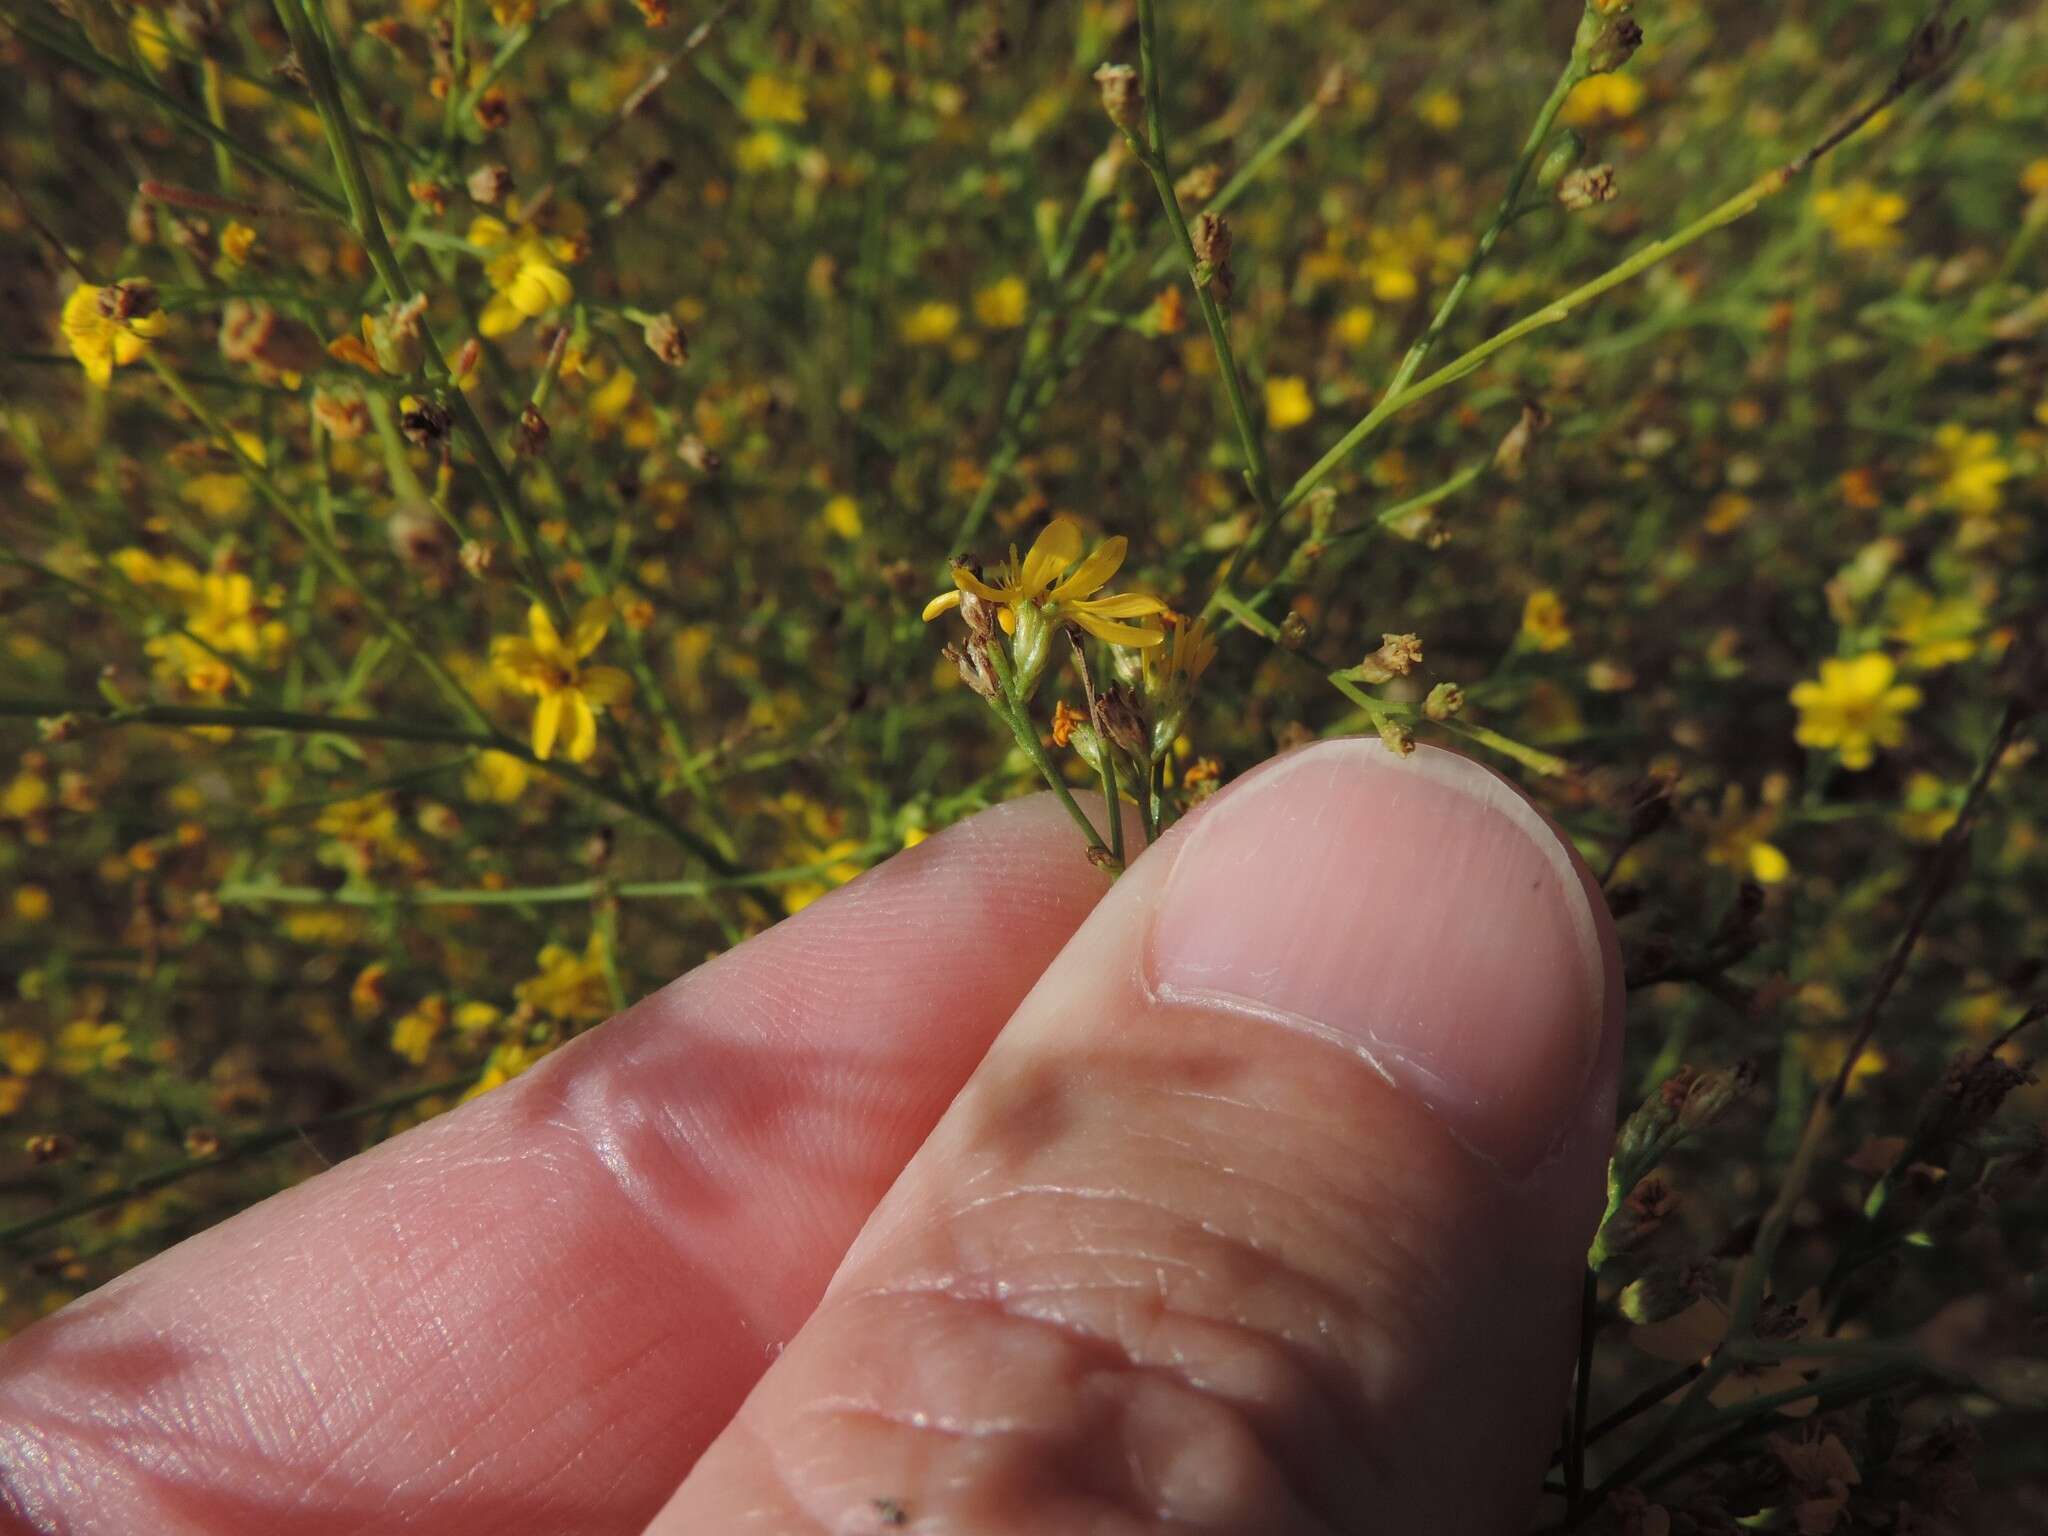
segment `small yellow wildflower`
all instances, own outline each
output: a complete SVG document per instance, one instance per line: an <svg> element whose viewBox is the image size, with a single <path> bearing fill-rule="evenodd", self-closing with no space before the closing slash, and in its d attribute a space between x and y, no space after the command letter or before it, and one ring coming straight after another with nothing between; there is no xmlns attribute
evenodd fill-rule
<svg viewBox="0 0 2048 1536"><path fill-rule="evenodd" d="M12 820L25 820L40 813L49 805L52 798L49 781L38 773L24 767L0 791L0 817Z"/></svg>
<svg viewBox="0 0 2048 1536"><path fill-rule="evenodd" d="M257 231L249 225L237 221L228 223L219 237L219 246L222 256L228 263L238 267L246 263L253 252L258 240Z"/></svg>
<svg viewBox="0 0 2048 1536"><path fill-rule="evenodd" d="M1841 1035L1806 1032L1797 1036L1796 1051L1812 1080L1818 1084L1832 1083L1841 1070L1849 1048L1849 1041ZM1858 1056L1848 1078L1847 1089L1853 1096L1865 1079L1882 1074L1889 1065L1887 1057L1875 1045L1866 1045Z"/></svg>
<svg viewBox="0 0 2048 1536"><path fill-rule="evenodd" d="M1791 863L1783 851L1769 840L1781 816L1768 788L1762 803L1752 810L1741 785L1727 786L1718 812L1706 827L1705 857L1709 864L1730 869L1765 886L1783 883L1791 874Z"/></svg>
<svg viewBox="0 0 2048 1536"><path fill-rule="evenodd" d="M907 313L900 322L899 329L902 340L911 345L932 346L942 345L954 335L960 324L960 312L956 305L937 300L921 303Z"/></svg>
<svg viewBox="0 0 2048 1536"><path fill-rule="evenodd" d="M434 1043L448 1022L448 1008L445 998L436 993L425 998L413 1009L398 1019L393 1025L390 1037L391 1050L415 1066L423 1065Z"/></svg>
<svg viewBox="0 0 2048 1536"><path fill-rule="evenodd" d="M1887 635L1907 647L1906 658L1910 665L1925 670L1933 670L1966 660L1974 655L1987 618L1977 600L1967 595L1938 597L1912 582L1903 582L1891 588L1886 605Z"/></svg>
<svg viewBox="0 0 2048 1536"><path fill-rule="evenodd" d="M1568 126L1584 128L1632 118L1644 103L1647 92L1641 81L1632 75L1616 72L1593 75L1576 85L1560 111L1559 120Z"/></svg>
<svg viewBox="0 0 2048 1536"><path fill-rule="evenodd" d="M1369 264L1366 270L1370 281L1374 297L1384 303L1396 304L1412 300L1420 291L1419 279L1410 267L1394 260L1380 260Z"/></svg>
<svg viewBox="0 0 2048 1536"><path fill-rule="evenodd" d="M829 499L821 510L820 519L826 529L840 538L850 542L860 538L864 527L858 504L852 496L840 494Z"/></svg>
<svg viewBox="0 0 2048 1536"><path fill-rule="evenodd" d="M13 898L13 907L16 917L24 923L34 924L44 921L52 910L52 900L47 887L33 883L25 883L16 887Z"/></svg>
<svg viewBox="0 0 2048 1536"><path fill-rule="evenodd" d="M474 759L465 774L464 789L471 799L482 803L511 804L521 798L529 783L532 772L525 760L501 751L485 750Z"/></svg>
<svg viewBox="0 0 2048 1536"><path fill-rule="evenodd" d="M975 295L973 307L977 322L985 328L994 330L1013 329L1022 325L1027 313L1029 291L1025 280L1015 275L1008 275L983 288Z"/></svg>
<svg viewBox="0 0 2048 1536"><path fill-rule="evenodd" d="M162 335L167 327L167 317L159 310L123 321L103 312L102 297L113 290L82 283L66 299L60 318L60 329L70 351L94 384L106 388L116 367L137 361L147 348L149 339Z"/></svg>
<svg viewBox="0 0 2048 1536"><path fill-rule="evenodd" d="M610 1012L610 998L602 966L601 936L594 930L581 953L555 943L544 946L538 958L538 973L514 988L517 1001L535 1011L568 1023L600 1022Z"/></svg>
<svg viewBox="0 0 2048 1536"><path fill-rule="evenodd" d="M1447 90L1438 89L1427 93L1415 102L1416 117L1428 126L1441 132L1448 132L1458 127L1463 119L1463 104L1458 96Z"/></svg>
<svg viewBox="0 0 2048 1536"><path fill-rule="evenodd" d="M1563 600L1554 589L1542 588L1530 594L1525 603L1520 630L1521 639L1529 648L1546 653L1560 650L1571 644L1572 634Z"/></svg>
<svg viewBox="0 0 2048 1536"><path fill-rule="evenodd" d="M2030 196L2048 195L2048 155L2032 160L2023 168L2020 179L2021 189Z"/></svg>
<svg viewBox="0 0 2048 1536"><path fill-rule="evenodd" d="M801 85L764 73L756 73L750 77L742 91L740 106L741 115L750 121L762 123L801 124L806 120L806 93Z"/></svg>
<svg viewBox="0 0 2048 1536"><path fill-rule="evenodd" d="M540 602L530 605L528 636L498 636L491 644L492 665L506 683L537 698L531 737L535 756L546 761L560 741L570 762L585 762L593 755L597 741L595 711L621 704L632 694L631 678L619 668L585 664L607 634L612 616L608 602L594 598L581 609L566 641Z"/></svg>
<svg viewBox="0 0 2048 1536"><path fill-rule="evenodd" d="M757 174L777 168L789 158L789 143L781 134L772 129L765 128L739 138L734 147L734 162L739 171L748 174Z"/></svg>
<svg viewBox="0 0 2048 1536"><path fill-rule="evenodd" d="M1162 643L1162 632L1122 621L1163 613L1166 605L1158 598L1139 593L1095 596L1125 562L1128 540L1115 536L1082 559L1083 535L1075 520L1061 515L1050 522L1020 561L1013 546L1009 565L992 573L994 583L983 581L964 566L954 567L955 590L934 598L922 612L926 622L959 606L964 593L1000 606L999 620L1006 632L1015 633L1017 609L1027 605L1043 610L1048 618L1069 620L1109 644L1146 648Z"/></svg>
<svg viewBox="0 0 2048 1536"><path fill-rule="evenodd" d="M131 18L129 25L130 40L137 53L151 72L161 74L172 61L171 36L159 13L138 7Z"/></svg>
<svg viewBox="0 0 2048 1536"><path fill-rule="evenodd" d="M478 318L478 329L486 339L507 335L525 322L571 302L574 286L562 267L575 256L576 242L561 238L549 239L530 227L514 229L495 217L484 215L473 220L465 237L470 245L488 254L485 273L495 291Z"/></svg>
<svg viewBox="0 0 2048 1536"><path fill-rule="evenodd" d="M1941 505L1966 517L1983 517L1996 512L2002 503L2004 483L2011 478L2012 468L2003 455L1998 437L1990 431L1973 431L1953 421L1938 428L1933 439L1934 453L1927 467L1942 477L1935 496Z"/></svg>
<svg viewBox="0 0 2048 1536"><path fill-rule="evenodd" d="M1854 770L1866 769L1874 759L1875 749L1896 747L1904 740L1904 716L1918 706L1922 697L1919 688L1896 683L1896 667L1890 657L1878 651L1847 659L1822 660L1819 679L1801 682L1791 690L1790 699L1801 713L1795 739L1804 747L1837 752L1844 767Z"/></svg>
<svg viewBox="0 0 2048 1536"><path fill-rule="evenodd" d="M119 1066L132 1055L132 1048L122 1024L82 1018L68 1023L60 1030L56 1043L55 1067L59 1073L68 1076L80 1076L95 1070L110 1070Z"/></svg>
<svg viewBox="0 0 2048 1536"><path fill-rule="evenodd" d="M1373 335L1376 327L1376 312L1366 305L1355 305L1348 308L1338 317L1335 328L1338 339L1347 346L1355 349L1364 346Z"/></svg>
<svg viewBox="0 0 2048 1536"><path fill-rule="evenodd" d="M1273 431L1286 431L1302 425L1312 419L1315 409L1313 399L1305 380L1298 376L1282 375L1267 378L1264 387L1267 423Z"/></svg>
<svg viewBox="0 0 2048 1536"><path fill-rule="evenodd" d="M1908 201L1898 193L1881 191L1867 181L1853 181L1818 191L1814 197L1815 212L1827 226L1837 246L1844 251L1881 251L1898 245L1903 237L1897 227L1908 211Z"/></svg>
<svg viewBox="0 0 2048 1536"><path fill-rule="evenodd" d="M816 879L788 885L783 888L783 903L786 911L794 913L815 902L834 888L851 880L863 872L864 865L851 861L849 856L859 851L862 845L856 840L840 840L818 850L810 862L829 865Z"/></svg>
<svg viewBox="0 0 2048 1536"><path fill-rule="evenodd" d="M494 1048L479 1079L462 1097L464 1103L502 1085L527 1070L547 1053L545 1049L520 1041L506 1041Z"/></svg>
<svg viewBox="0 0 2048 1536"><path fill-rule="evenodd" d="M22 1078L31 1077L41 1070L47 1062L49 1053L47 1046L41 1037L21 1029L0 1030L0 1063L9 1073Z"/></svg>
<svg viewBox="0 0 2048 1536"><path fill-rule="evenodd" d="M1898 824L1907 837L1917 842L1929 843L1939 840L1958 819L1961 793L1952 789L1935 774L1916 771L1907 781L1901 810L1897 818Z"/></svg>

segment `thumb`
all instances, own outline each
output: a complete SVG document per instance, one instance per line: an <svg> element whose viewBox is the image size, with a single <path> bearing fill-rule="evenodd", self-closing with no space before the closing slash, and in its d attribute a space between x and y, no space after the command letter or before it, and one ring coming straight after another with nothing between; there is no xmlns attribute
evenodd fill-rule
<svg viewBox="0 0 2048 1536"><path fill-rule="evenodd" d="M1401 760L1375 742L1340 741L1292 753L1229 788L1135 864L1054 962L854 1245L824 1301L679 1491L652 1530L1043 1533L1083 1531L1502 1532L1524 1529L1559 1421L1574 1342L1573 1318L1611 1130L1621 994L1612 933L1595 885L1543 818L1508 785L1471 761L1426 747Z"/></svg>

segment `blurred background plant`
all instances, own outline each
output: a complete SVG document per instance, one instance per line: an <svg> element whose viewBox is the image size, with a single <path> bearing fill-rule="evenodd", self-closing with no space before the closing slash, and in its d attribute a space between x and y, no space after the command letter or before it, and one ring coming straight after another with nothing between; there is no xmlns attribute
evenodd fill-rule
<svg viewBox="0 0 2048 1536"><path fill-rule="evenodd" d="M620 1005L972 810L1058 776L1098 793L1110 717L1060 662L1003 732L919 617L951 554L997 563L1071 517L1090 546L1127 538L1121 584L1167 603L1178 644L1122 674L1149 715L1141 796L1159 821L1282 746L1332 732L1451 738L1524 782L1607 877L1631 968L1630 1118L1588 1284L1583 1369L1543 1519L1609 1530L1937 1530L2039 1523L2048 1509L2042 1093L2021 1064L2048 980L2048 778L2038 770L2048 538L2048 15L1987 3L1954 58L1916 0L1172 4L1145 50L1134 0L621 5L602 0L281 0L267 7L0 0L5 350L0 356L0 982L0 1323L16 1328L203 1225L513 1074ZM1848 120L1857 131L1793 181L1775 177Z"/></svg>

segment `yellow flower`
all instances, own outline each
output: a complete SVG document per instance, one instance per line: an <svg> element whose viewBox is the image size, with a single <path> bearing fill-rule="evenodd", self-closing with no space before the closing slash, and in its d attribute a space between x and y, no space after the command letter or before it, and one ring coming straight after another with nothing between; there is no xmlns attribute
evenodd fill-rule
<svg viewBox="0 0 2048 1536"><path fill-rule="evenodd" d="M1767 840L1775 829L1781 813L1767 791L1762 805L1750 811L1743 787L1731 784L1725 790L1719 812L1705 828L1706 841L1705 854L1708 864L1730 869L1767 886L1784 882L1791 874L1790 861L1781 849Z"/></svg>
<svg viewBox="0 0 2048 1536"><path fill-rule="evenodd" d="M538 698L532 725L532 746L535 756L545 761L552 755L559 738L569 761L582 763L593 755L596 743L595 711L625 702L632 692L631 678L619 668L585 663L607 634L612 616L608 602L595 598L583 606L566 640L561 636L544 606L536 601L529 610L529 636L497 636L491 647L493 669L511 686Z"/></svg>
<svg viewBox="0 0 2048 1536"><path fill-rule="evenodd" d="M750 77L742 91L740 106L741 115L751 121L765 123L800 124L806 120L806 93L801 85L764 73L756 73Z"/></svg>
<svg viewBox="0 0 2048 1536"><path fill-rule="evenodd" d="M1416 101L1415 110L1417 117L1429 127L1445 132L1455 129L1463 120L1463 106L1461 100L1453 93L1440 89L1427 93Z"/></svg>
<svg viewBox="0 0 2048 1536"><path fill-rule="evenodd" d="M395 1022L390 1035L390 1045L394 1052L416 1066L423 1065L436 1039L448 1022L448 1009L445 998L437 994L424 998L418 1005Z"/></svg>
<svg viewBox="0 0 2048 1536"><path fill-rule="evenodd" d="M1017 608L1028 605L1042 609L1050 621L1069 620L1109 644L1144 648L1162 644L1161 631L1121 621L1164 613L1166 605L1156 597L1135 593L1095 597L1125 561L1128 540L1121 536L1110 539L1082 559L1083 536L1079 525L1067 516L1053 518L1020 562L1013 545L1009 565L992 573L995 582L985 582L961 564L954 567L956 590L936 596L922 611L926 622L959 606L964 593L1000 606L999 620L1006 632L1015 633Z"/></svg>
<svg viewBox="0 0 2048 1536"><path fill-rule="evenodd" d="M1908 581L1892 588L1887 603L1888 636L1906 646L1909 664L1928 671L1969 659L1977 650L1976 636L1983 630L1986 618L1978 602L1966 595L1938 598L1924 588Z"/></svg>
<svg viewBox="0 0 2048 1536"><path fill-rule="evenodd" d="M38 1036L21 1029L0 1030L0 1066L4 1066L9 1073L22 1078L31 1077L43 1068L48 1058L48 1050L44 1041Z"/></svg>
<svg viewBox="0 0 2048 1536"><path fill-rule="evenodd" d="M1028 306L1028 286L1020 276L1008 275L981 289L974 297L974 311L977 322L987 329L1013 329L1023 324Z"/></svg>
<svg viewBox="0 0 2048 1536"><path fill-rule="evenodd" d="M180 499L195 507L208 517L218 521L230 521L236 519L246 510L252 495L248 482L240 473L213 471L194 475L179 488Z"/></svg>
<svg viewBox="0 0 2048 1536"><path fill-rule="evenodd" d="M1313 417L1315 406L1306 382L1298 376L1284 375L1267 378L1264 387L1265 402L1268 425L1273 431L1285 431L1304 424Z"/></svg>
<svg viewBox="0 0 2048 1536"><path fill-rule="evenodd" d="M52 799L49 781L38 773L23 768L0 791L0 817L12 820L26 820L44 810Z"/></svg>
<svg viewBox="0 0 2048 1536"><path fill-rule="evenodd" d="M16 917L24 923L34 924L46 920L52 909L52 899L47 888L39 884L25 883L16 888L13 898L13 906Z"/></svg>
<svg viewBox="0 0 2048 1536"><path fill-rule="evenodd" d="M471 800L485 803L508 804L516 802L527 788L530 778L530 766L522 759L504 752L487 750L478 754L465 774L464 787Z"/></svg>
<svg viewBox="0 0 2048 1536"><path fill-rule="evenodd" d="M1889 656L1876 651L1848 659L1822 660L1819 679L1801 682L1791 690L1790 700L1801 712L1795 739L1805 747L1837 751L1843 766L1856 771L1870 766L1877 748L1897 747L1904 738L1904 716L1921 703L1920 689L1896 683L1896 667Z"/></svg>
<svg viewBox="0 0 2048 1536"><path fill-rule="evenodd" d="M1917 842L1929 843L1938 841L1958 819L1961 795L1959 791L1952 791L1937 775L1916 771L1907 781L1902 807L1896 821L1907 837Z"/></svg>
<svg viewBox="0 0 2048 1536"><path fill-rule="evenodd" d="M2031 160L2023 169L2020 180L2021 189L2031 196L2048 195L2048 155Z"/></svg>
<svg viewBox="0 0 2048 1536"><path fill-rule="evenodd" d="M56 1070L64 1076L80 1076L95 1070L110 1070L118 1066L132 1054L132 1046L127 1040L124 1027L118 1023L83 1018L67 1023L59 1033L56 1044Z"/></svg>
<svg viewBox="0 0 2048 1536"><path fill-rule="evenodd" d="M813 903L834 888L851 880L863 872L864 866L849 859L863 847L857 840L841 840L817 850L808 863L829 865L816 879L783 887L783 903L786 911L792 914Z"/></svg>
<svg viewBox="0 0 2048 1536"><path fill-rule="evenodd" d="M514 230L499 219L485 215L473 220L466 237L469 244L484 252L498 252L486 262L486 276L495 291L478 318L478 330L490 339L508 334L525 322L570 302L574 289L562 266L576 254L575 242L564 239L549 239L528 226Z"/></svg>
<svg viewBox="0 0 2048 1536"><path fill-rule="evenodd" d="M1553 589L1543 588L1531 593L1525 603L1520 632L1523 642L1531 648L1543 652L1556 652L1570 644L1572 636L1563 600Z"/></svg>
<svg viewBox="0 0 2048 1536"><path fill-rule="evenodd" d="M1837 246L1844 251L1877 251L1895 247L1903 237L1897 227L1909 209L1906 198L1895 192L1882 192L1866 181L1853 181L1821 190L1814 195L1814 211L1828 227Z"/></svg>
<svg viewBox="0 0 2048 1536"><path fill-rule="evenodd" d="M1367 271L1375 298L1386 303L1402 303L1413 299L1420 290L1419 280L1411 268L1394 260L1380 260L1368 265Z"/></svg>
<svg viewBox="0 0 2048 1536"><path fill-rule="evenodd" d="M1840 1072L1849 1048L1849 1041L1841 1035L1806 1032L1796 1038L1796 1052L1814 1082L1822 1084L1831 1083ZM1866 1045L1858 1056L1848 1078L1847 1091L1853 1095L1864 1079L1884 1073L1889 1061L1878 1047Z"/></svg>
<svg viewBox="0 0 2048 1536"><path fill-rule="evenodd" d="M1571 127L1593 127L1609 121L1623 120L1636 115L1646 96L1646 89L1640 80L1628 74L1610 72L1588 77L1576 86L1560 111L1558 120Z"/></svg>
<svg viewBox="0 0 2048 1536"><path fill-rule="evenodd" d="M900 336L907 344L929 346L942 345L954 335L960 323L960 313L957 306L941 301L926 301L913 308L902 319L899 326Z"/></svg>
<svg viewBox="0 0 2048 1536"><path fill-rule="evenodd" d="M240 266L246 262L256 246L258 236L255 229L240 222L230 222L219 236L219 246L224 259L235 266Z"/></svg>
<svg viewBox="0 0 2048 1536"><path fill-rule="evenodd" d="M502 1085L525 1071L547 1053L545 1049L522 1041L507 1041L494 1048L479 1079L461 1098L465 1102Z"/></svg>
<svg viewBox="0 0 2048 1536"><path fill-rule="evenodd" d="M756 174L774 169L784 163L788 156L788 143L779 132L764 128L741 138L735 145L734 156L736 167L745 174Z"/></svg>
<svg viewBox="0 0 2048 1536"><path fill-rule="evenodd" d="M601 936L593 930L582 953L557 944L547 944L538 955L538 973L515 987L516 1000L537 1012L569 1023L601 1021L610 1011L610 998L601 962Z"/></svg>
<svg viewBox="0 0 2048 1536"><path fill-rule="evenodd" d="M168 322L161 310L121 322L102 312L101 295L110 291L90 284L79 284L66 299L60 318L60 328L68 348L94 384L104 387L110 383L114 368L135 362L147 349L148 339L162 335Z"/></svg>
<svg viewBox="0 0 2048 1536"><path fill-rule="evenodd" d="M1998 436L1988 431L1971 431L1959 423L1946 423L1935 432L1934 453L1927 467L1942 477L1936 495L1941 505L1964 516L1987 516L1997 511L2003 499L2002 484L2011 477L2012 468L2002 455Z"/></svg>
<svg viewBox="0 0 2048 1536"><path fill-rule="evenodd" d="M1371 339L1376 327L1376 313L1366 305L1354 305L1344 311L1336 321L1336 332L1340 341L1352 348L1362 347Z"/></svg>
<svg viewBox="0 0 2048 1536"><path fill-rule="evenodd" d="M841 538L850 541L858 539L863 531L863 523L857 502L851 496L840 494L829 499L821 510L820 520L829 531Z"/></svg>
<svg viewBox="0 0 2048 1536"><path fill-rule="evenodd" d="M171 36L158 15L149 10L138 8L130 20L129 29L132 44L151 72L160 74L168 67L172 59Z"/></svg>

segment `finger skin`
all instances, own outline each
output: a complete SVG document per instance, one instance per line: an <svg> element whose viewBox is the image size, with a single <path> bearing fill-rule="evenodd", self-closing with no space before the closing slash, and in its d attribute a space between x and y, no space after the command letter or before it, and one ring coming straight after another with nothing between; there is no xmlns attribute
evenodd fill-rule
<svg viewBox="0 0 2048 1536"><path fill-rule="evenodd" d="M1006 1536L1205 1531L1268 1536L1525 1530L1568 1382L1584 1250L1597 1214L1618 1066L1621 991L1612 928L1582 863L1548 877L1594 915L1583 991L1493 923L1545 870L1495 845L1487 859L1441 856L1434 830L1397 817L1378 823L1332 773L1300 817L1314 837L1347 826L1362 839L1359 874L1458 921L1440 933L1341 933L1385 970L1368 1008L1417 977L1463 987L1482 972L1503 986L1502 1029L1575 1015L1587 1045L1581 1097L1564 1103L1552 1148L1530 1171L1504 1172L1410 1087L1315 1033L1235 1010L1165 999L1146 973L1152 921L1191 837L1186 823L1135 864L1050 968L856 1243L825 1300L648 1533L882 1533L890 1529ZM1431 903L1445 879L1468 882L1455 901ZM1201 816L1228 814L1233 788Z"/></svg>
<svg viewBox="0 0 2048 1536"><path fill-rule="evenodd" d="M517 1080L216 1227L83 1298L0 1348L0 1528L39 1532L310 1536L363 1532L635 1531L644 1525L812 1307L861 1224L972 1070L1001 1023L1107 887L1050 796L989 810L909 851L563 1049Z"/></svg>

